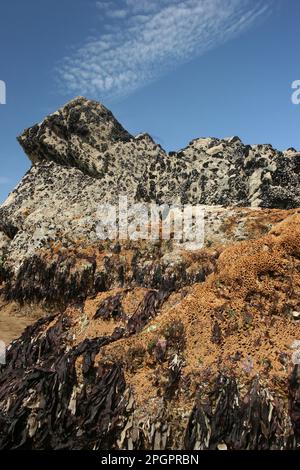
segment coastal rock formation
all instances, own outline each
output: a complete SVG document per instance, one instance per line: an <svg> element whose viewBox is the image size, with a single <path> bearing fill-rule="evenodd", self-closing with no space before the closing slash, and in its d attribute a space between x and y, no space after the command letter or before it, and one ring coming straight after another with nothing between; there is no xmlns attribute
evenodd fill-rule
<svg viewBox="0 0 300 470"><path fill-rule="evenodd" d="M230 205L254 207L289 208L299 207L300 199L299 179L300 163L300 153L291 148L284 152L277 151L270 145L244 145L238 137L231 137L226 139L208 138L195 139L183 150L167 154L147 133L134 137L124 130L111 113L101 104L81 98L76 98L60 110L45 119L42 123L27 130L18 139L33 164L46 164L48 178L60 172L56 165L79 170L85 175L101 181L98 185L100 201L104 198L111 200L117 193L130 193L134 200L164 202L168 203L177 201L185 204ZM83 181L83 185L92 183L88 179ZM74 176L78 178L78 173L74 171ZM55 165L48 165L52 161Z"/></svg>
<svg viewBox="0 0 300 470"><path fill-rule="evenodd" d="M18 138L33 166L0 208L0 328L4 325L7 336L9 318L17 311L27 318L20 319L20 337L13 333L7 353L7 364L0 368L0 449L294 449L300 446L300 336L299 332L300 298L300 188L299 184L300 154L293 148L281 153L269 145L244 145L238 137L196 139L180 152L167 153L147 134L131 136L103 105L83 98L77 98ZM205 210L205 246L197 246L178 240L101 240L97 233L98 207L105 202L116 204L121 193L134 202L202 205Z"/></svg>
<svg viewBox="0 0 300 470"><path fill-rule="evenodd" d="M27 130L18 138L33 165L0 209L0 277L11 279L7 286L8 294L18 299L44 296L43 292L37 294L39 277L31 293L23 285L31 275L35 276L35 263L47 256L56 261L53 251L59 252L59 268L51 266L51 273L45 272L46 279L57 276L58 283L64 281L59 269L65 273L69 270L60 254L84 246L93 248L100 243L96 232L99 206L105 202L116 203L120 195L126 195L130 201L175 204L206 205L206 238L209 243L217 237L221 243L228 241L228 236L224 235L220 226L228 224L227 219L234 218L232 207L252 207L254 216L263 219L257 208L293 209L300 206L300 187L299 183L300 153L293 149L280 153L268 145L245 146L237 136L222 140L213 138L197 139L181 151L168 154L145 133L133 138L103 105L83 98L76 98L54 114ZM238 233L229 240L248 238L247 227L239 221ZM174 254L174 248L172 244L162 249ZM90 271L99 271L92 262ZM90 277L90 273L84 273L84 278ZM40 265L38 272L45 271ZM251 209L245 209L250 215Z"/></svg>

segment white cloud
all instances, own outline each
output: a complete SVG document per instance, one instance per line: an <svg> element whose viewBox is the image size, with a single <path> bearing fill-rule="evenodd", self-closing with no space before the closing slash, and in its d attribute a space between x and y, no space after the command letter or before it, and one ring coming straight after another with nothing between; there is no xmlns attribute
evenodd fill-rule
<svg viewBox="0 0 300 470"><path fill-rule="evenodd" d="M270 1L254 0L120 0L119 2L99 1L95 3L101 14L99 29L103 30L98 37L88 41L73 55L65 58L58 73L60 80L69 92L91 96L98 96L110 98L120 95L125 95L156 79L169 70L225 42L251 27L255 21L267 14L270 9Z"/></svg>

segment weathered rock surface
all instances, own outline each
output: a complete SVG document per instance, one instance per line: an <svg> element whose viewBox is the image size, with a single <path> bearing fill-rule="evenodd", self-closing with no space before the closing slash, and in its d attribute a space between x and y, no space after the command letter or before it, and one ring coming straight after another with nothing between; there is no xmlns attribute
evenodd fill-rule
<svg viewBox="0 0 300 470"><path fill-rule="evenodd" d="M165 202L179 201L185 204L228 205L281 208L288 209L300 206L299 172L300 168L300 153L293 149L289 149L285 152L278 152L270 145L244 145L237 136L221 140L214 138L202 138L194 140L183 150L167 154L147 133L134 137L127 132L123 128L103 105L81 98L77 98L39 124L25 131L19 141L32 162L36 164L53 162L57 165L61 165L78 169L86 176L101 180L98 184L99 198L113 199L115 195L123 192L130 193L135 200ZM48 170L44 178L58 177L62 170L53 165L41 168L43 173ZM80 189L91 185L91 180L83 178ZM76 171L72 176L81 179Z"/></svg>
<svg viewBox="0 0 300 470"><path fill-rule="evenodd" d="M206 243L217 241L221 243L250 237L248 219L264 220L265 229L269 229L276 218L269 210L262 216L256 207L288 209L300 207L300 187L299 183L300 155L293 149L280 153L268 145L245 146L237 137L222 140L211 138L194 140L186 149L169 155L146 134L133 137L122 127L105 107L95 102L81 98L77 98L39 124L25 131L19 140L33 165L19 185L11 194L0 209L0 277L9 276L11 281L7 288L15 299L35 297L41 280L37 277L31 294L23 284L36 275L36 256L40 259L50 255L57 264L44 274L48 280L54 276L58 282L62 281L70 267L64 265L64 260L53 255L53 250L60 253L86 246L94 250L99 241L96 231L99 204L105 201L115 203L120 194L127 195L130 200L174 204L206 204ZM163 254L170 253L170 257L179 260L182 247L173 242L163 248ZM244 216L228 206L238 207L245 206L252 207L253 211L245 209ZM230 225L235 226L228 235L222 228ZM104 271L93 264L92 271ZM87 271L90 262L85 261ZM47 283L44 290L50 292ZM146 263L152 258L149 253ZM43 272L42 265L38 271ZM135 250L141 251L138 245ZM84 273L85 278L91 275Z"/></svg>
<svg viewBox="0 0 300 470"><path fill-rule="evenodd" d="M9 312L28 312L41 318L27 329L8 349L7 364L0 371L0 449L111 449L294 449L300 446L300 358L299 336L300 252L300 195L299 182L300 154L294 149L278 152L269 145L246 146L236 137L221 140L213 138L195 140L184 150L167 154L148 134L132 137L103 105L79 97L40 123L25 131L19 139L33 166L0 209L0 328ZM202 249L173 239L154 242L127 240L103 241L97 236L98 208L103 201L116 203L120 193L137 202L199 204L205 206L205 243Z"/></svg>

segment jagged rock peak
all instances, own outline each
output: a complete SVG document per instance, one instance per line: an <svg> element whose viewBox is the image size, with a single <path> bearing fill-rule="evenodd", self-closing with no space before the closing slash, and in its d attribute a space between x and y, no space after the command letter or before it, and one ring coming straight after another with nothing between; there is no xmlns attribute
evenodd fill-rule
<svg viewBox="0 0 300 470"><path fill-rule="evenodd" d="M40 123L27 130L19 137L19 141L35 167L25 181L30 184L30 197L39 177L42 190L50 189L49 180L53 181L52 189L57 195L60 178L64 183L60 200L66 199L65 182L69 180L69 191L66 202L78 199L77 189L79 185L77 178L81 181L80 200L84 197L85 187L88 186L93 199L114 201L119 193L127 193L136 201L154 201L160 203L180 203L232 206L230 205L276 208L291 208L300 207L300 154L292 148L284 152L278 151L269 144L261 145L245 145L239 137L235 136L222 139L213 137L195 139L185 148L178 152L167 153L146 133L134 137L124 129L109 110L99 103L79 96ZM18 192L23 193L21 198L24 202L24 185ZM80 172L73 175L71 168ZM93 179L83 180L83 175ZM87 202L92 197L88 193Z"/></svg>
<svg viewBox="0 0 300 470"><path fill-rule="evenodd" d="M54 113L45 118L43 122L25 130L22 135L17 138L19 142L32 162L34 163L52 160L57 163L72 166L81 166L88 163L92 164L94 159L96 161L99 154L105 152L109 146L116 142L126 142L133 138L122 126L105 106L95 101L87 99L83 97L77 97Z"/></svg>

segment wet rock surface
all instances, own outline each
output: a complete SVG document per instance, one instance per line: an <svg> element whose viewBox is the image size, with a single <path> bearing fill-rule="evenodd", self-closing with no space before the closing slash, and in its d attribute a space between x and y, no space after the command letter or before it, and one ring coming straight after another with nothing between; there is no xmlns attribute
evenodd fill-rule
<svg viewBox="0 0 300 470"><path fill-rule="evenodd" d="M196 139L181 151L168 154L147 134L131 136L103 105L77 97L60 110L23 133L19 140L33 165L0 209L0 329L9 316L13 326L21 314L20 326L10 335L7 329L0 332L0 340L12 341L7 350L7 364L0 367L0 449L297 449L300 444L299 313L300 274L299 154L294 148L280 153L270 145L244 145L238 137ZM135 202L205 204L205 247L191 247L174 239L151 243L142 240L100 241L96 232L99 203L116 203L119 194L126 194Z"/></svg>

